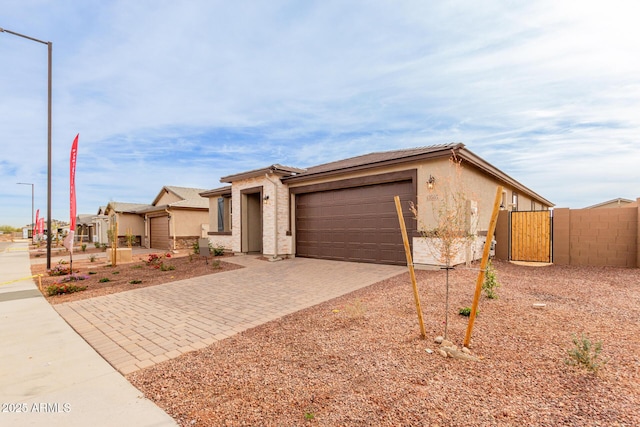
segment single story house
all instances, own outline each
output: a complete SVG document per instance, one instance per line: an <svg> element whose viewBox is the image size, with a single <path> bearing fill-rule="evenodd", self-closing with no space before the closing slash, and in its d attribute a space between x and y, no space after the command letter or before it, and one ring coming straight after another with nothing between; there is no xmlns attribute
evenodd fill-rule
<svg viewBox="0 0 640 427"><path fill-rule="evenodd" d="M632 200L623 198L617 198L611 200L599 203L591 206L585 207L585 209L591 209L612 208L629 207L633 207L638 206L636 202Z"/></svg>
<svg viewBox="0 0 640 427"><path fill-rule="evenodd" d="M223 177L220 181L229 185L199 193L209 199L209 241L237 253L260 253L272 260L295 256L362 262L407 265L394 198L396 194L400 197L415 264L434 264L433 257L429 255L424 238L418 233L418 224L433 224L433 204L438 202L437 186L455 178L449 161L454 153L462 165L463 180L468 183L469 199L469 215L477 215L478 228L473 230L484 242L498 184L503 186L502 208L512 210L546 210L554 205L549 201L466 149L462 142L417 148L371 153L303 169L276 164ZM410 202L417 205L417 219L410 211Z"/></svg>
<svg viewBox="0 0 640 427"><path fill-rule="evenodd" d="M134 237L134 245L165 251L181 249L190 249L195 241L207 232L209 217L208 199L199 196L203 189L190 188L174 186L164 186L160 191L151 204L110 202L104 212L108 219L107 228L116 221L118 225L119 246L125 246L127 242L126 235L130 232Z"/></svg>
<svg viewBox="0 0 640 427"><path fill-rule="evenodd" d="M165 250L190 249L193 245L208 229L209 213L208 200L199 194L205 190L201 189L172 186L164 186L151 204L136 211L143 217L144 223L145 247L149 248Z"/></svg>

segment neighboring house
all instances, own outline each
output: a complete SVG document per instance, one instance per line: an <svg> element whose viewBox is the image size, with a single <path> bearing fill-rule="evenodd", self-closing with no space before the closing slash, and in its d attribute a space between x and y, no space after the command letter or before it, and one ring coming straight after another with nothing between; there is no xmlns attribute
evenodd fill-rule
<svg viewBox="0 0 640 427"><path fill-rule="evenodd" d="M144 216L139 215L139 211L149 206L145 204L120 202L110 201L104 210L104 214L107 218L106 224L108 240L109 244L112 241L109 235L117 223L118 246L125 246L127 243L126 235L130 234L134 236L134 245L141 246L145 236L145 231Z"/></svg>
<svg viewBox="0 0 640 427"><path fill-rule="evenodd" d="M127 234L131 233L134 237L133 245L168 251L179 249L191 248L198 238L205 236L208 230L209 218L208 200L199 194L206 190L200 189L172 186L164 186L150 205L146 204L110 202L104 210L98 212L98 217L107 216L107 230L115 220L118 224L119 247L127 244Z"/></svg>
<svg viewBox="0 0 640 427"><path fill-rule="evenodd" d="M464 179L476 204L468 210L470 215L478 215L478 236L486 235L497 186L503 185L502 208L513 210L546 210L554 205L550 202L466 149L464 144L446 144L427 147L372 153L304 169L275 164L267 167L222 177L220 181L231 185L199 193L209 199L209 239L237 253L260 253L274 261L285 255L350 261L406 265L406 259L394 199L395 194L400 196L413 252L414 264L434 264L427 252L424 240L417 232L417 222L409 211L409 202L417 203L419 224L432 224L433 203L437 200L433 187L451 178L450 158L453 152L462 160Z"/></svg>
<svg viewBox="0 0 640 427"><path fill-rule="evenodd" d="M76 221L75 240L82 243L91 242L93 241L94 233L94 229L95 225L93 219L95 215L89 214L80 214L76 216Z"/></svg>
<svg viewBox="0 0 640 427"><path fill-rule="evenodd" d="M93 231L93 235L92 242L104 245L108 245L108 217L106 214L106 206L101 206L98 211L97 214L92 217Z"/></svg>
<svg viewBox="0 0 640 427"><path fill-rule="evenodd" d="M632 207L636 207L637 203L632 200L621 198L618 198L611 200L590 206L583 209L609 208Z"/></svg>
<svg viewBox="0 0 640 427"><path fill-rule="evenodd" d="M137 214L142 216L144 223L145 247L164 250L186 249L191 248L198 238L205 236L208 230L209 218L209 201L199 194L206 190L200 189L172 186L164 186L152 203L136 211Z"/></svg>

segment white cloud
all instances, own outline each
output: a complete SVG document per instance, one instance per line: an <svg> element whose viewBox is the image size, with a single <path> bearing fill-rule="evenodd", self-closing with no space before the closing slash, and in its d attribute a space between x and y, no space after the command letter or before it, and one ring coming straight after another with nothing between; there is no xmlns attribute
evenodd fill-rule
<svg viewBox="0 0 640 427"><path fill-rule="evenodd" d="M54 42L54 216L65 218L68 195L68 151L74 135L80 131L79 172L79 210L92 212L110 199L150 202L163 185L219 186L218 177L273 163L307 166L368 152L457 141L560 206L582 207L615 197L637 198L640 121L636 112L640 94L640 57L635 46L640 34L633 12L636 6L630 1L504 2L327 2L119 1L25 1L3 8L2 27ZM0 69L0 136L3 148L0 175L5 182L36 180L37 204L44 207L46 192L46 47L0 33L0 57L11 66ZM3 207L25 190L9 186L0 196ZM25 219L14 210L4 210L0 222L21 223Z"/></svg>

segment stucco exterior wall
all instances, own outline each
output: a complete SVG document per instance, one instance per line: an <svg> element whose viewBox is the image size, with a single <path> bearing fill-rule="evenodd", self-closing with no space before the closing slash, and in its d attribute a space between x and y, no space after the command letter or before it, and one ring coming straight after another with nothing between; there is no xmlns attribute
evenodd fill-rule
<svg viewBox="0 0 640 427"><path fill-rule="evenodd" d="M140 216L136 214L119 213L117 216L118 228L118 236L125 236L129 229L134 236L144 236L144 219Z"/></svg>
<svg viewBox="0 0 640 427"><path fill-rule="evenodd" d="M170 192L165 190L158 200L155 204L155 206L161 206L166 205L184 200Z"/></svg>
<svg viewBox="0 0 640 427"><path fill-rule="evenodd" d="M206 210L193 210L171 209L172 220L174 223L174 230L170 230L178 237L190 236L197 237L201 236L202 232L202 224L209 222L209 212Z"/></svg>

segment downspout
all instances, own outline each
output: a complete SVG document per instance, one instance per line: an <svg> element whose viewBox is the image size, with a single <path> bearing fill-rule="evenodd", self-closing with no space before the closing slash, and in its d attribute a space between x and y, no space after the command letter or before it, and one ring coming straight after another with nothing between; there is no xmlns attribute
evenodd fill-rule
<svg viewBox="0 0 640 427"><path fill-rule="evenodd" d="M277 216L278 212L278 195L277 188L278 190L277 181L273 181L269 178L269 174L267 172L264 177L274 185L274 225L275 231L274 236L274 254L270 261L277 261L283 259L278 256L278 220Z"/></svg>

